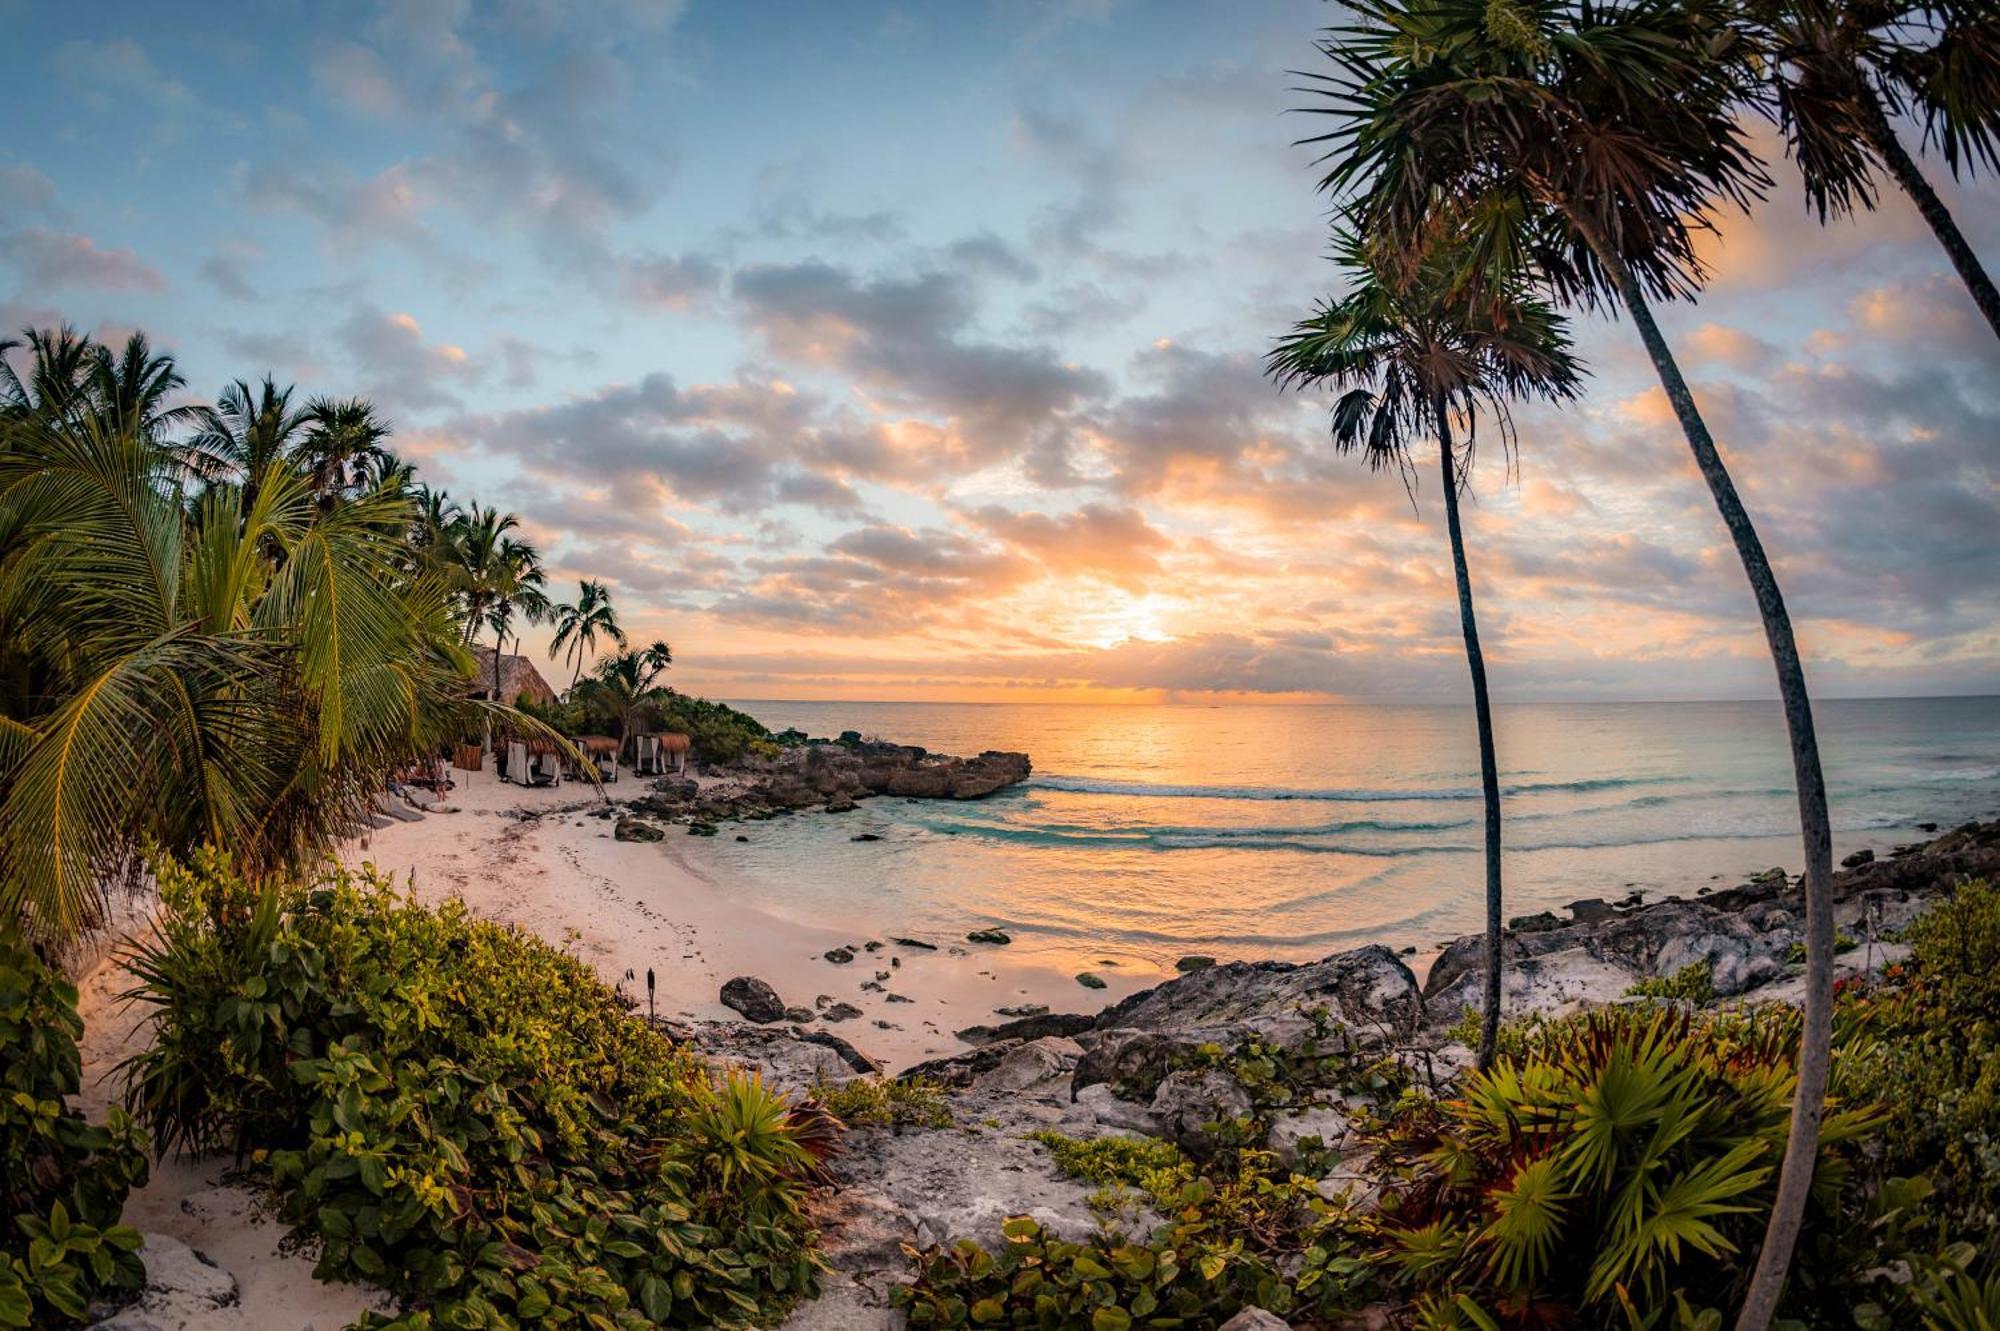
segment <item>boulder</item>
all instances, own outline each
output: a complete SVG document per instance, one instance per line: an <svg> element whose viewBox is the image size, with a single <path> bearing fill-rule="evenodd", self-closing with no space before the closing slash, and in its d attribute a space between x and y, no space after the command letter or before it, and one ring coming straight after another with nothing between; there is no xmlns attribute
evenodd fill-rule
<svg viewBox="0 0 2000 1331"><path fill-rule="evenodd" d="M1423 1019L1424 1003L1411 970L1388 948L1378 943L1303 965L1280 962L1233 962L1194 972L1125 998L1099 1015L1099 1028L1129 1027L1162 1030L1223 1026L1261 1017L1292 1016L1322 1006L1361 1037L1414 1028Z"/></svg>
<svg viewBox="0 0 2000 1331"><path fill-rule="evenodd" d="M1876 853L1871 849L1865 848L1854 852L1842 859L1841 864L1843 868L1854 868L1874 862Z"/></svg>
<svg viewBox="0 0 2000 1331"><path fill-rule="evenodd" d="M1183 1069L1171 1073L1160 1083L1152 1104L1153 1115L1160 1122L1161 1134L1196 1159L1207 1159L1217 1152L1221 1141L1211 1127L1250 1115L1255 1109L1249 1092L1236 1078L1223 1071L1214 1069Z"/></svg>
<svg viewBox="0 0 2000 1331"><path fill-rule="evenodd" d="M840 1022L854 1019L863 1015L860 1009L846 1002L834 1002L822 1008L819 1015L824 1020L830 1022Z"/></svg>
<svg viewBox="0 0 2000 1331"><path fill-rule="evenodd" d="M720 1002L753 1022L764 1024L775 1023L786 1019L788 1009L774 989L766 981L750 976L739 976L729 980L721 987Z"/></svg>
<svg viewBox="0 0 2000 1331"><path fill-rule="evenodd" d="M996 945L1007 945L1012 943L1011 937L999 928L982 928L970 932L965 936L968 942Z"/></svg>
<svg viewBox="0 0 2000 1331"><path fill-rule="evenodd" d="M1056 1035L1023 1043L1009 1051L996 1066L976 1077L973 1084L977 1090L1017 1093L1050 1086L1067 1078L1084 1051L1073 1040Z"/></svg>
<svg viewBox="0 0 2000 1331"><path fill-rule="evenodd" d="M1348 1114L1341 1108L1329 1106L1314 1106L1276 1119L1269 1130L1265 1146L1284 1164L1289 1167L1298 1161L1302 1143L1317 1137L1322 1149L1337 1151L1345 1144L1350 1124Z"/></svg>
<svg viewBox="0 0 2000 1331"><path fill-rule="evenodd" d="M832 1050L848 1068L857 1073L868 1075L879 1075L885 1071L885 1064L862 1052L849 1042L829 1032L823 1031L799 1031L796 1036L799 1041Z"/></svg>
<svg viewBox="0 0 2000 1331"><path fill-rule="evenodd" d="M855 957L855 952L851 947L841 946L826 951L823 955L825 960L833 964L842 965L851 963Z"/></svg>
<svg viewBox="0 0 2000 1331"><path fill-rule="evenodd" d="M1093 1029L1097 1018L1091 1014L1059 1013L1044 1013L997 1024L969 1026L955 1032L957 1038L969 1044L984 1044L1007 1039L1033 1039L1048 1035L1075 1036Z"/></svg>
<svg viewBox="0 0 2000 1331"><path fill-rule="evenodd" d="M1216 957L1204 954L1191 954L1180 957L1175 964L1176 971L1184 974L1209 969L1216 965Z"/></svg>
<svg viewBox="0 0 2000 1331"><path fill-rule="evenodd" d="M614 840L622 842L658 842L664 840L666 832L658 826L640 819L627 817L620 819L615 825L613 834Z"/></svg>
<svg viewBox="0 0 2000 1331"><path fill-rule="evenodd" d="M1097 990L1105 989L1108 985L1103 978L1093 973L1085 972L1079 974L1075 977L1078 984L1086 988Z"/></svg>
<svg viewBox="0 0 2000 1331"><path fill-rule="evenodd" d="M1186 1033L1121 1030L1104 1032L1099 1040L1080 1057L1073 1074L1072 1098L1085 1087L1105 1083L1118 1090L1136 1091L1149 1097L1169 1073L1192 1055L1204 1040Z"/></svg>
<svg viewBox="0 0 2000 1331"><path fill-rule="evenodd" d="M1075 1103L1091 1112L1097 1123L1107 1128L1153 1136L1161 1135L1161 1126L1158 1119L1147 1106L1119 1098L1109 1085L1100 1083L1088 1086L1075 1093Z"/></svg>

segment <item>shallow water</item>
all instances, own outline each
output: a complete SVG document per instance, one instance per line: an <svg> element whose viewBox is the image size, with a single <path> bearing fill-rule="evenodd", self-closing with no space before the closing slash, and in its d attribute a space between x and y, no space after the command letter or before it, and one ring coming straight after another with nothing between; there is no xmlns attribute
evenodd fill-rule
<svg viewBox="0 0 2000 1331"><path fill-rule="evenodd" d="M1188 952L1301 959L1374 940L1426 949L1481 926L1483 877L1476 755L1470 709L1446 706L1131 706L755 702L738 703L768 725L830 735L845 729L958 754L989 748L1026 750L1037 769L1029 784L978 802L869 800L855 814L773 820L689 849L690 857L780 914L872 932L953 936L986 923L1009 926L1024 952L1162 962ZM1504 798L1508 915L1631 891L1690 893L1707 882L1800 862L1788 749L1777 703L1502 705L1496 719ZM2000 698L1826 701L1816 707L1832 797L1837 854L1921 838L1917 825L2000 815Z"/></svg>

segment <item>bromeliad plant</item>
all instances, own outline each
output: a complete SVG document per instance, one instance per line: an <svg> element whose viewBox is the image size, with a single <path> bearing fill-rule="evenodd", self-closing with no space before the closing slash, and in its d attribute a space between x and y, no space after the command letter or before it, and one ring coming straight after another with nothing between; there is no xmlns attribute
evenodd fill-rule
<svg viewBox="0 0 2000 1331"><path fill-rule="evenodd" d="M765 1323L815 1286L816 1266L799 1196L814 1164L786 1103L753 1079L717 1083L708 1069L634 1014L578 960L524 933L472 917L460 903L424 908L371 874L252 887L209 852L189 866L158 865L163 909L157 940L139 950L134 997L155 1008L155 1043L127 1067L129 1101L169 1148L232 1148L272 1183L283 1217L317 1247L320 1277L372 1282L401 1296L408 1311L395 1326L499 1326L544 1318L591 1327Z"/></svg>
<svg viewBox="0 0 2000 1331"><path fill-rule="evenodd" d="M77 1041L82 1031L74 987L42 962L12 929L0 931L0 1327L51 1327L83 1322L90 1303L135 1293L144 1282L137 1231L117 1223L128 1192L148 1179L147 1139L123 1110L113 1108L105 1125L90 1124L65 1102L81 1088L81 1064Z"/></svg>
<svg viewBox="0 0 2000 1331"><path fill-rule="evenodd" d="M1402 1282L1434 1327L1691 1327L1718 1320L1747 1276L1744 1255L1768 1207L1796 1083L1797 1014L1767 1011L1751 1016L1697 1016L1684 1011L1613 1008L1534 1028L1526 1054L1505 1053L1490 1071L1472 1074L1459 1097L1401 1116L1386 1155L1408 1171L1384 1209L1394 1218L1388 1250ZM1877 1120L1873 1110L1841 1109L1823 1123L1814 1198L1829 1204L1846 1174L1839 1150Z"/></svg>

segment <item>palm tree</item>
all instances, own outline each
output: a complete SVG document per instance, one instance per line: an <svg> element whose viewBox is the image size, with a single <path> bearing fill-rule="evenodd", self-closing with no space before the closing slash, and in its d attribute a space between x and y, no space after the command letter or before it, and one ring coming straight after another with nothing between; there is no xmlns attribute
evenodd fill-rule
<svg viewBox="0 0 2000 1331"><path fill-rule="evenodd" d="M331 850L387 768L463 733L472 710L561 739L513 710L465 698L473 664L460 642L452 587L438 574L410 572L407 533L420 517L416 499L400 484L370 489L327 511L283 450L262 449L257 473L216 480L190 504L180 491L183 461L133 404L165 395L134 392L115 410L77 410L70 391L101 361L94 346L48 335L30 338L32 364L0 390L0 734L0 928L18 919L40 938L59 944L101 921L107 887L136 877L152 850L178 854L212 843L250 874L282 869ZM139 343L115 369L122 385L159 385L176 376Z"/></svg>
<svg viewBox="0 0 2000 1331"><path fill-rule="evenodd" d="M184 444L193 464L209 475L228 478L240 485L244 510L254 507L261 487L276 465L287 460L309 422L305 411L292 408L293 387L278 388L268 373L256 389L240 378L224 388L214 406L200 409L196 431Z"/></svg>
<svg viewBox="0 0 2000 1331"><path fill-rule="evenodd" d="M604 707L619 719L621 760L628 744L635 739L646 712L667 702L673 694L658 682L672 662L671 649L665 641L657 640L644 649L624 651L600 661L595 677L579 685L578 694L584 701Z"/></svg>
<svg viewBox="0 0 2000 1331"><path fill-rule="evenodd" d="M1939 241L1995 335L2000 337L2000 293L1946 207L1896 134L1891 117L1907 110L1922 114L1926 141L1937 140L1954 178L1981 165L2000 168L2000 10L1957 0L1746 0L1745 10L1757 33L1755 68L1769 83L1780 127L1803 178L1807 199L1822 220L1874 207L1878 165L1907 193Z"/></svg>
<svg viewBox="0 0 2000 1331"><path fill-rule="evenodd" d="M538 624L548 618L551 607L545 592L545 574L536 551L529 543L509 538L501 543L498 561L500 572L486 611L486 621L495 634L494 689L491 696L498 702L502 675L501 666L508 634L516 614L529 623Z"/></svg>
<svg viewBox="0 0 2000 1331"><path fill-rule="evenodd" d="M616 613L604 584L594 580L581 580L579 586L579 596L575 602L556 606L554 610L555 633L551 643L550 656L574 661L572 692L581 678L581 667L587 656L593 656L600 637L608 639L622 649L627 645L626 636L618 622Z"/></svg>
<svg viewBox="0 0 2000 1331"><path fill-rule="evenodd" d="M453 582L462 602L461 639L469 645L480 628L497 589L507 578L505 546L520 523L516 514L502 514L492 506L481 508L475 500L470 507L456 514L445 529L447 560L452 567Z"/></svg>
<svg viewBox="0 0 2000 1331"><path fill-rule="evenodd" d="M1826 795L1806 680L1784 600L1764 548L1647 301L1694 296L1704 279L1693 241L1719 203L1750 204L1770 185L1733 115L1743 91L1729 52L1741 35L1699 4L1659 0L1609 6L1557 0L1360 0L1355 25L1332 32L1322 46L1337 72L1313 76L1336 128L1310 141L1329 145L1325 189L1353 202L1358 225L1414 262L1442 204L1470 217L1479 239L1469 272L1529 267L1565 300L1624 308L1638 330L1754 591L1784 704L1800 808L1808 953L1804 1027L1786 1152L1764 1242L1737 1323L1739 1331L1763 1331L1776 1308L1810 1188L1830 1057L1833 924L1828 890L1832 857Z"/></svg>
<svg viewBox="0 0 2000 1331"><path fill-rule="evenodd" d="M24 329L20 338L0 340L0 419L19 420L33 417L48 420L60 418L90 403L92 377L97 368L97 344L68 324L52 329ZM25 349L28 361L25 375L9 360L9 353Z"/></svg>
<svg viewBox="0 0 2000 1331"><path fill-rule="evenodd" d="M388 424L377 416L372 404L361 398L335 399L318 395L307 402L303 415L304 433L293 450L295 462L305 470L322 505L330 505L338 497L366 487L374 468L397 465L382 444L391 434Z"/></svg>
<svg viewBox="0 0 2000 1331"><path fill-rule="evenodd" d="M113 418L114 428L127 427L154 441L165 443L172 432L197 420L200 411L191 404L168 404L186 384L171 355L155 354L144 332L135 331L129 335L121 351L114 354L110 347L96 344L88 383L94 410Z"/></svg>
<svg viewBox="0 0 2000 1331"><path fill-rule="evenodd" d="M1323 385L1344 390L1332 410L1332 441L1341 454L1360 450L1371 468L1394 467L1411 481L1410 442L1425 435L1435 438L1464 642L1475 706L1485 815L1486 951L1478 1067L1488 1068L1494 1056L1500 1009L1502 926L1501 803L1492 719L1459 511L1460 493L1468 489L1477 418L1483 413L1499 428L1504 447L1513 447L1511 402L1535 396L1558 402L1574 397L1581 381L1563 320L1515 279L1474 287L1464 282L1456 257L1432 252L1403 281L1387 280L1358 238L1348 235L1336 247L1353 281L1340 301L1323 304L1275 347L1266 360L1271 374L1284 386ZM1465 428L1455 437L1454 418Z"/></svg>

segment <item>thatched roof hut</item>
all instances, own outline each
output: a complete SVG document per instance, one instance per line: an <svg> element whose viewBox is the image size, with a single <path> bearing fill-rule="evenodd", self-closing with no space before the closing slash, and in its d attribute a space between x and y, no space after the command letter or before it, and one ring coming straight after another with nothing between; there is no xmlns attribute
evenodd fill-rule
<svg viewBox="0 0 2000 1331"><path fill-rule="evenodd" d="M510 705L524 696L540 706L553 705L557 700L558 694L543 678L527 656L515 654L502 656L500 664L500 688L497 700ZM477 669L471 686L473 698L487 698L491 694L494 675L494 648L475 645L471 650L477 662Z"/></svg>

